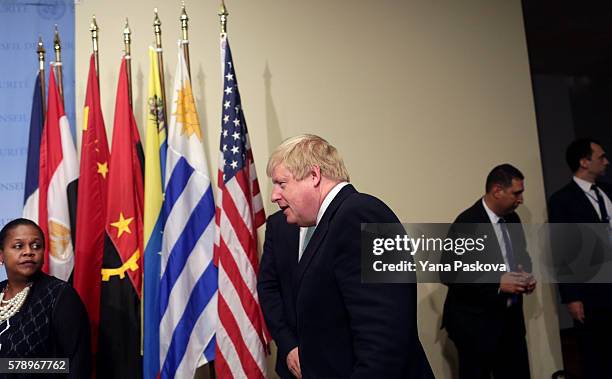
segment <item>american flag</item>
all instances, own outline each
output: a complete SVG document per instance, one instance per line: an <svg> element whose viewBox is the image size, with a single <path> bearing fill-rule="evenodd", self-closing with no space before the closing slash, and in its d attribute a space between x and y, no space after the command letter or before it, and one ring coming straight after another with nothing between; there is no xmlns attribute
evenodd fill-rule
<svg viewBox="0 0 612 379"><path fill-rule="evenodd" d="M242 107L229 44L225 34L221 39L221 53L224 69L224 90L222 108L221 137L218 179L219 193L216 210L216 224L215 257L218 261L219 275L218 304L219 322L217 332L216 370L220 379L231 378L266 378L266 359L269 337L262 314L256 290L256 280L259 267L257 248L257 228L265 223L265 215L248 134Z"/></svg>

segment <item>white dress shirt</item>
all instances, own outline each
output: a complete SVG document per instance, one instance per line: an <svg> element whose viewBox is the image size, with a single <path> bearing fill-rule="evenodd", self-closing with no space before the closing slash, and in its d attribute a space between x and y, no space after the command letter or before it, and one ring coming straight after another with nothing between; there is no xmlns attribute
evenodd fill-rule
<svg viewBox="0 0 612 379"><path fill-rule="evenodd" d="M350 183L343 181L334 186L326 196L323 201L319 209L317 216L316 223L314 226L306 227L300 227L299 241L298 260L299 262L309 240L324 214L326 210L329 206L333 200L343 187ZM308 241L305 240L308 233Z"/></svg>
<svg viewBox="0 0 612 379"><path fill-rule="evenodd" d="M507 257L507 250L506 246L504 242L503 233L500 226L499 221L501 218L490 209L485 202L484 198L482 198L482 203L484 207L492 225L494 229L498 243L500 247L504 261L508 271L510 271L510 266Z"/></svg>
<svg viewBox="0 0 612 379"><path fill-rule="evenodd" d="M574 176L573 179L578 186L582 189L589 200L601 220L601 213L599 208L599 204L597 199L597 195L593 189L590 189L594 183L589 182L580 178ZM604 201L606 210L610 219L610 225L612 228L612 203L610 199L604 191L599 187L599 191Z"/></svg>

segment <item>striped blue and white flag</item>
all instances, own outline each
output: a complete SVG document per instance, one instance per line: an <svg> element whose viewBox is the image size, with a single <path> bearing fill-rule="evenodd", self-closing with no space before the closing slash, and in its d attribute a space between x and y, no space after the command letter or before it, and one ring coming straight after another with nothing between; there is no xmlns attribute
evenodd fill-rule
<svg viewBox="0 0 612 379"><path fill-rule="evenodd" d="M160 324L160 362L162 378L192 378L197 367L214 359L215 344L214 340L217 321L217 267L213 264L214 222L215 208L207 162L204 152L203 135L199 121L183 51L179 43L178 61L172 98L168 136L165 195L163 209L167 217L163 235L161 263L160 302L161 319Z"/></svg>

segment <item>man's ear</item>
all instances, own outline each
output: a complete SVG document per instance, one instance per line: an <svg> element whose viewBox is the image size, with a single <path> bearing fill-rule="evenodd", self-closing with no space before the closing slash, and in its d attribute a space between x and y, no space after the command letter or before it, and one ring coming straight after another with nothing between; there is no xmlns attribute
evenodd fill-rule
<svg viewBox="0 0 612 379"><path fill-rule="evenodd" d="M497 199L500 195L503 190L503 187L499 184L494 184L491 192L492 192L493 197Z"/></svg>
<svg viewBox="0 0 612 379"><path fill-rule="evenodd" d="M313 180L313 183L315 187L319 185L321 181L321 176L320 167L315 165L316 166L312 166L309 173L309 177Z"/></svg>
<svg viewBox="0 0 612 379"><path fill-rule="evenodd" d="M588 163L592 160L589 158L588 158L584 157L586 158L581 158L579 162L581 168L586 169L588 167Z"/></svg>

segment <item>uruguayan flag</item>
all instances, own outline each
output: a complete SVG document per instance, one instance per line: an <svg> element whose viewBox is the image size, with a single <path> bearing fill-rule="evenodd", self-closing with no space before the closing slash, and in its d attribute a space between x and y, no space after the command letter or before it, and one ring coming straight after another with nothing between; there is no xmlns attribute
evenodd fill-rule
<svg viewBox="0 0 612 379"><path fill-rule="evenodd" d="M217 314L217 269L213 263L214 222L215 208L201 130L183 51L179 43L178 61L172 98L168 136L168 145L163 209L167 217L163 235L161 263L160 302L160 362L162 378L192 378L198 366L213 359L215 348L214 342Z"/></svg>

